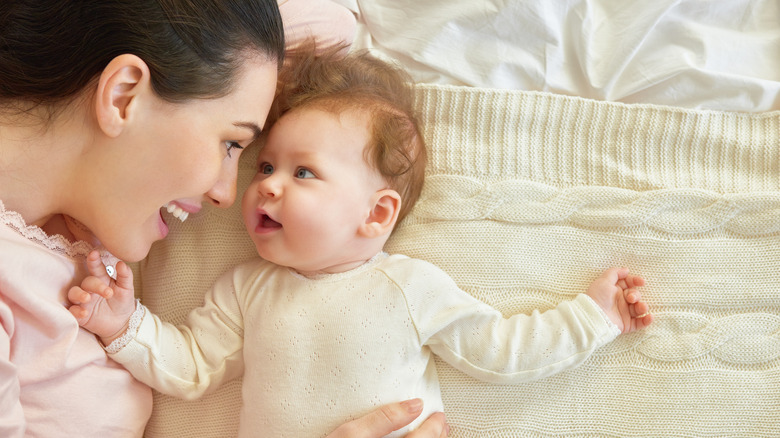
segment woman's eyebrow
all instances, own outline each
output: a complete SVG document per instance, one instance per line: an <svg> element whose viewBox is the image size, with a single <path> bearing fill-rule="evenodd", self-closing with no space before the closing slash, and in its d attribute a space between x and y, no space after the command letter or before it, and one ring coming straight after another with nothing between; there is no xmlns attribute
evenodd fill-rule
<svg viewBox="0 0 780 438"><path fill-rule="evenodd" d="M236 122L232 124L237 127L248 129L253 131L253 136L252 141L256 140L261 134L262 130L257 124L250 122Z"/></svg>

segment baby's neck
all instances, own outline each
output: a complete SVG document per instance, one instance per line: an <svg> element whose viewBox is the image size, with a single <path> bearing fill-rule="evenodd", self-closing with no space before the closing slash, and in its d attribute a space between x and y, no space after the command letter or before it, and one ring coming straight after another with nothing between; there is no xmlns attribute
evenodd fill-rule
<svg viewBox="0 0 780 438"><path fill-rule="evenodd" d="M378 255L384 253L381 249L369 257L366 257L338 264L315 270L308 270L291 267L296 273L308 278L314 278L326 275L344 273L359 268L375 259Z"/></svg>
<svg viewBox="0 0 780 438"><path fill-rule="evenodd" d="M332 254L329 260L309 260L308 265L304 262L293 266L296 263L282 263L280 264L295 271L299 274L306 277L315 277L330 274L334 274L343 273L357 268L369 262L379 254L384 252L384 247L390 236L390 233L366 238L360 238L350 243L346 243L340 248ZM272 254L266 254L270 257L265 258L272 262L276 262Z"/></svg>

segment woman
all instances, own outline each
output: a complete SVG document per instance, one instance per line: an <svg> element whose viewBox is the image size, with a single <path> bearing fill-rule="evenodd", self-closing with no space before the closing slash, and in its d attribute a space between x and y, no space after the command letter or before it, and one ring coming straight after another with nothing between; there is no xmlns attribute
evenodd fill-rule
<svg viewBox="0 0 780 438"><path fill-rule="evenodd" d="M0 437L32 436L140 436L151 411L151 392L108 359L94 337L82 331L65 307L65 292L84 277L84 257L92 248L99 247L107 263L116 257L133 262L145 257L152 243L165 237L169 230L159 211L167 204L195 214L205 201L224 208L235 201L236 168L241 150L256 138L267 117L284 51L284 34L278 7L272 0L245 1L145 0L46 1L6 0L0 3ZM420 409L413 403L391 405L339 429L332 436L345 436L356 429L364 436L379 436L410 421ZM443 423L440 417L428 421L422 436L439 436Z"/></svg>

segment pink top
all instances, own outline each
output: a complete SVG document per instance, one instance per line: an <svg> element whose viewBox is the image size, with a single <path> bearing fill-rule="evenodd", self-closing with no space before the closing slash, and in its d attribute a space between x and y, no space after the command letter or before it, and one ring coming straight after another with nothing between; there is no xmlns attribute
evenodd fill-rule
<svg viewBox="0 0 780 438"><path fill-rule="evenodd" d="M151 413L152 403L151 389L132 378L126 370L109 358L93 335L81 329L66 307L66 293L71 286L78 284L85 275L84 259L92 247L84 242L71 243L60 236L49 236L40 228L27 225L18 213L6 210L0 200L0 437L41 437L68 436L91 437L140 437Z"/></svg>

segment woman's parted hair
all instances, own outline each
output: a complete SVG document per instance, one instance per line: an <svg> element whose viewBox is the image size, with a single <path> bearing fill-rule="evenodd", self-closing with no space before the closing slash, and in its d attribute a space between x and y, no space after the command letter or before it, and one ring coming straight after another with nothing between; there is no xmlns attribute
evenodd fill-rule
<svg viewBox="0 0 780 438"><path fill-rule="evenodd" d="M344 48L336 47L324 50L316 50L312 42L289 52L279 79L279 88L275 111L278 116L292 109L312 106L337 114L349 110L363 111L369 115L370 138L365 150L365 160L381 173L389 187L400 193L402 199L398 222L406 216L419 198L422 189L427 158L426 146L420 130L418 117L414 108L413 83L408 73L398 66L379 59L364 51L344 55Z"/></svg>
<svg viewBox="0 0 780 438"><path fill-rule="evenodd" d="M281 66L284 55L284 31L276 0L1 0L0 5L0 104L16 101L47 105L53 105L76 96L97 77L114 57L123 54L134 54L144 60L150 68L152 86L160 97L172 102L180 102L195 98L219 97L230 92L237 71L246 57L258 53Z"/></svg>

